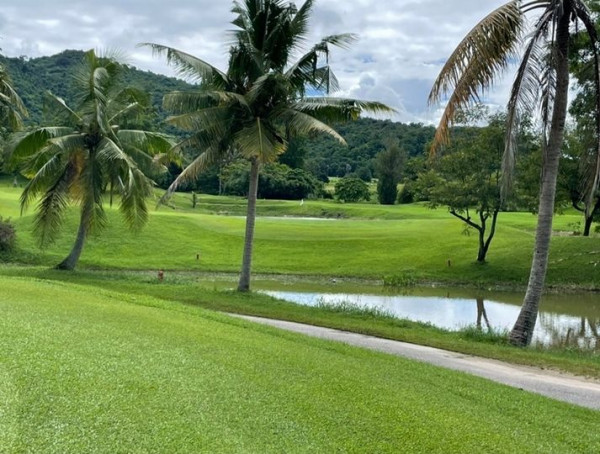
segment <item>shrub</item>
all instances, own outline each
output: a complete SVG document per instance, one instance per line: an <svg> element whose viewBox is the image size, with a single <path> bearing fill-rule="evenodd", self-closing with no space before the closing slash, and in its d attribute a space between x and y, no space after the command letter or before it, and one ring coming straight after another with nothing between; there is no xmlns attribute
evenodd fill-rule
<svg viewBox="0 0 600 454"><path fill-rule="evenodd" d="M335 194L338 199L347 202L357 202L361 200L370 201L370 195L368 186L365 182L358 178L351 178L341 178L335 185Z"/></svg>
<svg viewBox="0 0 600 454"><path fill-rule="evenodd" d="M0 253L6 253L11 252L14 248L15 241L16 235L15 230L13 225L10 221L10 219L3 220L0 216Z"/></svg>
<svg viewBox="0 0 600 454"><path fill-rule="evenodd" d="M404 185L401 191L398 192L397 201L400 204L409 204L415 202L414 183L412 182L408 182L404 184Z"/></svg>
<svg viewBox="0 0 600 454"><path fill-rule="evenodd" d="M397 189L397 185L393 178L391 178L387 175L383 175L385 176L380 177L377 184L377 188L378 200L380 204L391 205L395 203L398 193Z"/></svg>
<svg viewBox="0 0 600 454"><path fill-rule="evenodd" d="M297 200L314 196L321 196L323 184L316 179L312 174L301 169L292 169L286 165L274 163L265 165L260 171L258 189L258 197L268 199L278 199ZM247 195L249 176L249 165L245 162L238 162L227 167L224 173L224 193L230 195Z"/></svg>

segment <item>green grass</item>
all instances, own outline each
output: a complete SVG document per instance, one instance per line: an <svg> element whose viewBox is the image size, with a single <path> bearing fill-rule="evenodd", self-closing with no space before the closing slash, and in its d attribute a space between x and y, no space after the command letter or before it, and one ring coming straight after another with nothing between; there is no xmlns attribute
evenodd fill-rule
<svg viewBox="0 0 600 454"><path fill-rule="evenodd" d="M257 293L245 294L224 289L234 287L234 282L225 277L209 275L205 276L192 273L167 273L164 283L158 283L154 272L110 271L81 271L70 273L39 268L12 267L0 267L0 275L88 286L93 294L97 288L107 288L143 298L148 296L186 305L200 307L211 310L244 314L291 321L339 329L440 348L453 351L501 360L511 363L564 371L580 375L600 378L600 355L598 351L582 351L570 349L518 348L507 345L501 333L493 335L482 335L468 328L457 332L444 330L430 325L391 317L381 310L361 310L354 307L335 306L324 304L319 307L311 307L294 304Z"/></svg>
<svg viewBox="0 0 600 454"><path fill-rule="evenodd" d="M536 217L528 213L500 213L497 234L489 253L489 263L483 266L473 263L477 250L477 237L462 235L463 226L443 209L431 210L421 205L384 206L365 204L341 204L329 201L306 201L301 207L298 202L280 201L260 201L258 211L261 218L257 219L253 267L255 272L329 276L347 276L374 279L410 275L413 280L467 283L474 285L525 285L529 270ZM148 269L170 269L235 272L240 266L245 218L241 216L220 216L199 213L183 206L186 195L177 194L174 200L175 209L164 207L152 212L147 227L138 234L128 232L115 209L108 209L109 228L99 236L91 237L81 257L81 266L91 268ZM550 285L600 288L600 276L597 272L597 265L600 261L600 240L596 237L590 238L557 236L553 238L548 279ZM44 251L39 251L30 233L32 216L30 212L20 219L17 200L21 189L4 186L0 187L0 215L13 218L18 230L19 262L49 265L55 264L67 254L74 240L78 214L74 210L66 221L63 235L55 245ZM206 209L214 200L237 207L230 212L243 213L245 201L241 199L200 195L200 206ZM581 217L571 213L556 217L555 229L565 231ZM341 219L321 219L313 220L269 216L318 216L337 211L342 212Z"/></svg>
<svg viewBox="0 0 600 454"><path fill-rule="evenodd" d="M56 282L0 277L3 297L0 301L0 394L3 404L0 414L0 444L3 452L109 452L457 452L590 453L599 451L598 413L455 372L377 353L287 333L233 319L195 307L174 304L150 297Z"/></svg>

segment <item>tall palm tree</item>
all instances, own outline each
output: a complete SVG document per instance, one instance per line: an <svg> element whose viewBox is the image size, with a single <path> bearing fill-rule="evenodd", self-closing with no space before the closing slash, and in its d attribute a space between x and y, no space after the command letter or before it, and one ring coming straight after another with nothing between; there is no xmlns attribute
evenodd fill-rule
<svg viewBox="0 0 600 454"><path fill-rule="evenodd" d="M18 130L22 125L22 119L27 116L27 110L21 99L14 89L11 78L2 65L0 65L0 126L6 126L12 130Z"/></svg>
<svg viewBox="0 0 600 454"><path fill-rule="evenodd" d="M120 65L111 58L99 57L93 50L87 52L81 65L74 75L77 97L74 108L69 107L64 100L49 93L47 97L48 106L59 126L46 126L17 134L9 145L13 161L20 163L23 173L30 179L21 196L21 207L23 211L41 195L33 227L42 246L53 242L60 230L65 211L71 200L80 205L80 221L75 243L69 255L57 265L58 269L72 270L76 266L88 234L93 230L105 226L106 218L103 208L103 192L108 184L116 185L120 198L120 209L130 227L134 229L140 228L147 220L146 197L151 194L152 181L141 171L172 147L172 142L164 135L145 131L120 129L117 122L140 111L142 95L135 89L123 88L119 82Z"/></svg>
<svg viewBox="0 0 600 454"><path fill-rule="evenodd" d="M218 162L223 155L232 150L250 161L250 175L244 249L238 291L249 291L259 169L261 164L274 161L284 152L291 137L316 132L326 133L344 144L344 139L325 122L356 119L361 111L390 112L390 108L380 103L321 96L306 96L309 89L326 94L338 88L338 83L327 62L330 46L346 47L355 39L355 35L345 34L328 36L312 47L302 52L308 29L308 21L314 1L307 0L299 7L281 0L246 0L233 3L235 29L227 71L223 72L205 61L178 50L157 44L149 44L156 54L164 54L182 75L192 77L201 83L197 92L189 93L171 93L164 98L165 107L175 114L168 121L194 133L176 147L180 150L187 148L201 151L194 160L170 186L167 196L183 181L195 178L207 166ZM293 55L300 55L299 59L292 63Z"/></svg>
<svg viewBox="0 0 600 454"><path fill-rule="evenodd" d="M536 321L547 269L559 160L566 118L569 81L569 67L568 56L571 26L580 24L590 37L590 46L595 66L595 91L598 119L595 123L600 125L600 88L598 69L598 40L591 14L583 0L536 0L528 1L512 0L496 9L476 25L461 42L446 63L434 84L429 99L431 103L439 102L446 94L450 94L436 133L434 148L448 141L448 130L456 112L462 107L479 100L480 93L488 89L499 72L504 69L521 53L521 59L508 104L506 143L503 161L504 194L510 187L520 113L531 112L533 106L539 105L542 127L542 141L544 154L535 244L528 286L519 316L510 335L511 344L522 346L530 344ZM533 17L532 27L528 27L526 17ZM596 170L593 185L598 186L598 174Z"/></svg>

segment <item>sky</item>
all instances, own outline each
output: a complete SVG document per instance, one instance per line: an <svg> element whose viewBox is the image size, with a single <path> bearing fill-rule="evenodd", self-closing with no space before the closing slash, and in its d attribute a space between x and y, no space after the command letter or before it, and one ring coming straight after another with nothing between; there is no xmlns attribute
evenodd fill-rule
<svg viewBox="0 0 600 454"><path fill-rule="evenodd" d="M443 64L459 42L478 21L507 0L316 0L310 25L309 44L316 43L321 37L339 33L356 33L360 39L349 49L334 49L329 62L340 82L341 90L336 95L383 102L395 108L398 112L389 118L393 121L435 123L440 116L440 106L427 106L428 93ZM0 2L0 51L3 55L34 57L56 54L65 49L118 49L126 55L125 62L141 69L170 75L174 74L161 59L153 57L150 49L136 46L139 42L152 42L171 46L201 58L222 69L226 69L232 18L232 2L223 0L104 0L100 2L85 0L21 0ZM486 103L499 106L505 105L512 77L510 73L501 79L486 97Z"/></svg>

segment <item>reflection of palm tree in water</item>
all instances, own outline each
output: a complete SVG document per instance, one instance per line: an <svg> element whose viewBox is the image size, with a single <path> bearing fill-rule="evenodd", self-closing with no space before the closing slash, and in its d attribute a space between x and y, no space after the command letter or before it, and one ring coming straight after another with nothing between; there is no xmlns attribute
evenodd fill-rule
<svg viewBox="0 0 600 454"><path fill-rule="evenodd" d="M488 331L491 331L491 327L485 310L484 300L481 296L476 298L477 309L477 313L476 326L478 330L482 330L482 319L484 321Z"/></svg>
<svg viewBox="0 0 600 454"><path fill-rule="evenodd" d="M562 326L552 317L545 314L542 317L542 325L547 332L550 338L550 344L556 346L576 348L586 350L600 348L600 319L594 319L581 317L577 327L571 326Z"/></svg>

